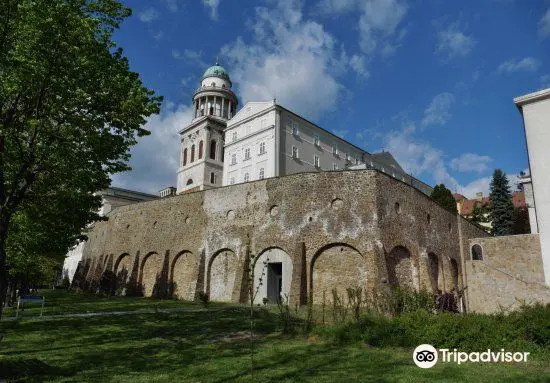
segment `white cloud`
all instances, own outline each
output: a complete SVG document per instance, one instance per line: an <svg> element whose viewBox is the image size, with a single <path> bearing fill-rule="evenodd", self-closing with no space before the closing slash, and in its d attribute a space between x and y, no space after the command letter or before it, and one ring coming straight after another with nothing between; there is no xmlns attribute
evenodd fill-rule
<svg viewBox="0 0 550 383"><path fill-rule="evenodd" d="M279 103L311 118L316 118L325 112L334 109L345 90L336 78L348 69L367 72L360 58L349 58L343 50L336 47L336 41L319 23L304 19L300 6L293 0L282 0L277 2L274 8L258 7L254 17L250 24L252 31L252 42L246 42L240 37L222 48L222 54L228 61L231 78L238 87L238 92L242 102L268 100L276 97Z"/></svg>
<svg viewBox="0 0 550 383"><path fill-rule="evenodd" d="M330 15L351 12L359 14L357 27L359 31L359 46L364 53L371 55L376 53L380 53L382 57L388 57L394 54L406 34L406 30L399 27L406 15L408 8L405 1L399 0L322 0L317 4L317 8L323 15Z"/></svg>
<svg viewBox="0 0 550 383"><path fill-rule="evenodd" d="M436 45L436 53L446 59L452 59L469 55L476 43L475 39L471 36L466 35L459 27L459 22L449 24L446 28L441 28L440 24L435 26L438 28L436 35L437 42Z"/></svg>
<svg viewBox="0 0 550 383"><path fill-rule="evenodd" d="M365 61L365 57L360 55L353 55L350 60L350 65L353 70L360 76L364 78L368 78L369 76L369 72L366 68Z"/></svg>
<svg viewBox="0 0 550 383"><path fill-rule="evenodd" d="M213 20L218 20L218 8L220 1L221 0L202 0L204 6L209 7L210 9L210 18Z"/></svg>
<svg viewBox="0 0 550 383"><path fill-rule="evenodd" d="M424 112L424 116L422 120L422 126L426 127L430 125L443 125L450 120L452 116L450 110L455 101L455 98L453 94L448 92L444 92L435 96Z"/></svg>
<svg viewBox="0 0 550 383"><path fill-rule="evenodd" d="M159 17L159 13L158 12L155 8L151 7L150 7L146 9L145 10L138 13L138 18L143 22L149 23L153 21Z"/></svg>
<svg viewBox="0 0 550 383"><path fill-rule="evenodd" d="M171 13L172 12L177 12L179 9L178 0L162 0L162 1Z"/></svg>
<svg viewBox="0 0 550 383"><path fill-rule="evenodd" d="M488 196L489 192L491 177L482 177L471 182L463 186L458 185L457 192L463 195L469 199L475 198L477 192L482 192L484 196Z"/></svg>
<svg viewBox="0 0 550 383"><path fill-rule="evenodd" d="M488 156L481 156L477 154L471 153L465 153L458 157L451 160L450 164L451 168L457 171L462 172L472 172L483 173L489 170L489 165L492 161L492 158Z"/></svg>
<svg viewBox="0 0 550 383"><path fill-rule="evenodd" d="M166 103L165 111L160 115L156 115L150 118L144 127L151 131L151 135L140 138L135 146L131 150L130 166L134 169L129 172L115 174L112 178L114 186L156 194L161 189L167 186L175 186L179 159L179 131L192 120L192 109L188 106L179 106L175 111L170 103Z"/></svg>
<svg viewBox="0 0 550 383"><path fill-rule="evenodd" d="M204 68L208 66L202 59L203 51L196 51L188 49L184 49L183 53L177 49L172 49L172 56L176 59L181 60L185 60L199 67Z"/></svg>
<svg viewBox="0 0 550 383"><path fill-rule="evenodd" d="M542 18L538 23L539 33L541 37L545 38L550 36L550 7L546 12Z"/></svg>
<svg viewBox="0 0 550 383"><path fill-rule="evenodd" d="M497 71L500 73L511 73L521 71L536 71L540 65L539 61L532 57L527 57L520 60L510 60L506 61L499 65Z"/></svg>

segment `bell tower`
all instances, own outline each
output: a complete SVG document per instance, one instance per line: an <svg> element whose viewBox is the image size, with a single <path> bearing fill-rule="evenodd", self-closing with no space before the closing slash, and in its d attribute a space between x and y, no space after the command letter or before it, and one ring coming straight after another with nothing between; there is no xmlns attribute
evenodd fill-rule
<svg viewBox="0 0 550 383"><path fill-rule="evenodd" d="M222 186L224 142L224 131L228 120L235 115L238 102L237 98L231 89L232 85L230 78L225 69L217 63L209 68L204 72L200 82L200 86L193 94L192 102L193 108L193 120L179 132L180 136L180 160L177 181L177 194Z"/></svg>

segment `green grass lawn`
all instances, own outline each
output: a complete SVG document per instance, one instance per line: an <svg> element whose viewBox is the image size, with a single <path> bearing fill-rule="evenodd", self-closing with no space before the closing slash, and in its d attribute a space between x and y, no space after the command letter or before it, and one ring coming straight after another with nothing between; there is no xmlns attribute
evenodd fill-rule
<svg viewBox="0 0 550 383"><path fill-rule="evenodd" d="M79 382L218 382L251 381L251 360L248 313L246 307L214 306L209 311L199 310L201 306L175 301L161 301L142 298L101 298L58 291L41 292L46 295L47 309L45 314L94 311L119 311L149 308L189 308L179 311L88 317L46 317L38 320L36 309L26 310L22 320L0 322L1 331L6 336L0 344L0 380ZM422 370L414 365L411 358L412 350L398 349L376 349L360 343L337 345L313 338L287 337L280 334L278 315L272 311L260 310L257 315L255 326L254 380L258 382L356 382L366 381L409 382L435 381L550 382L550 368L547 360L532 361L525 364L440 364L430 370Z"/></svg>

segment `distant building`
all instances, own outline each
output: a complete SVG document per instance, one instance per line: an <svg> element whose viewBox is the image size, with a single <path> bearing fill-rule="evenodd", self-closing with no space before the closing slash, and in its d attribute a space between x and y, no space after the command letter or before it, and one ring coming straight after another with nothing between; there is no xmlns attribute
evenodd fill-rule
<svg viewBox="0 0 550 383"><path fill-rule="evenodd" d="M110 187L97 193L97 194L102 196L102 205L99 212L100 216L107 216L110 212L118 207L140 202L153 200L159 198L158 196L140 192L114 187ZM68 276L71 282L79 262L82 258L82 254L85 242L81 242L69 251L66 256L63 267L63 274Z"/></svg>
<svg viewBox="0 0 550 383"><path fill-rule="evenodd" d="M431 187L413 178L405 172L389 152L371 154L278 104L275 100L264 102L248 102L237 112L238 99L231 89L232 83L226 70L217 63L205 71L200 86L193 94L193 120L180 131L181 150L177 184L177 194L304 172L329 171L374 168L417 188L426 194L431 193Z"/></svg>
<svg viewBox="0 0 550 383"><path fill-rule="evenodd" d="M475 199L469 199L462 195L458 193L453 194L454 197L457 204L457 210L459 214L466 218L471 218L475 207L486 207L489 205L490 201L489 197L484 197L482 192L478 192ZM517 191L512 193L512 201L514 208L527 208L524 191ZM481 222L478 224L491 230L492 226L492 222L488 221L489 222ZM488 219L488 212L483 215Z"/></svg>

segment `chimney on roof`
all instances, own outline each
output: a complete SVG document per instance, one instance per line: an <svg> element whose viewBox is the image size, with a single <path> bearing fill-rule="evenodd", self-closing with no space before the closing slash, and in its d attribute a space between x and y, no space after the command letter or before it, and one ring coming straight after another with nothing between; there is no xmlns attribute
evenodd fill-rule
<svg viewBox="0 0 550 383"><path fill-rule="evenodd" d="M476 200L477 200L481 201L483 198L483 192L477 192L476 195Z"/></svg>

